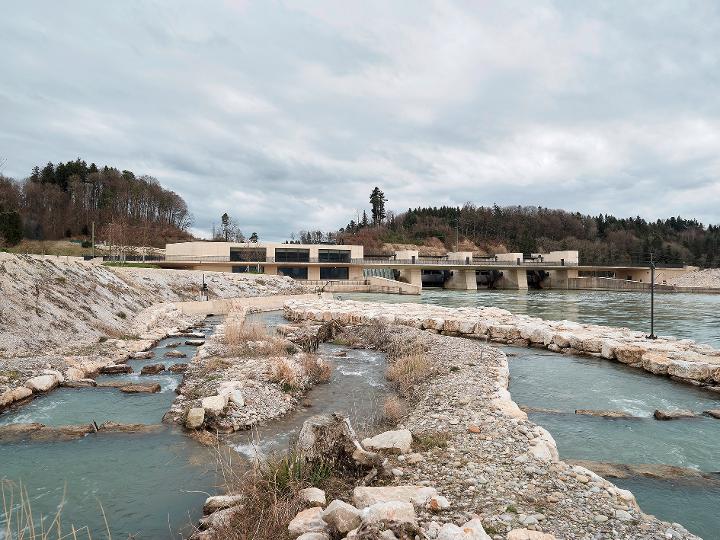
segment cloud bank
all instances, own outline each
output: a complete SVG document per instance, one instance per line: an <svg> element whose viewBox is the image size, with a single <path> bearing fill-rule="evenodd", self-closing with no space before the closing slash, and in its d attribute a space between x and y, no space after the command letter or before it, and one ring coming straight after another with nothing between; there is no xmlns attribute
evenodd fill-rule
<svg viewBox="0 0 720 540"><path fill-rule="evenodd" d="M77 158L153 175L186 199L195 217L195 231L206 234L224 211L234 216L246 233L257 231L264 240L282 240L299 228L335 229L367 205L371 187L381 185L395 211L426 204L540 205L595 214L638 215L651 219L680 214L718 224L720 191L720 4L711 1L583 2L559 1L255 2L247 1L57 2L45 1L14 3L4 10L0 25L0 155L8 160L2 173L21 179L33 165Z"/></svg>

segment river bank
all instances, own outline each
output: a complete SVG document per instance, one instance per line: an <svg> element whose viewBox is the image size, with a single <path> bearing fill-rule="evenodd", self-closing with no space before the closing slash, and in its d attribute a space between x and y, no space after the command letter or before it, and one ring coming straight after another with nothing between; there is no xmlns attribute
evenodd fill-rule
<svg viewBox="0 0 720 540"><path fill-rule="evenodd" d="M9 407L25 403L35 396L66 384L92 378L151 348L160 339L201 322L206 311L188 309L187 301L198 300L203 280L207 285L207 296L212 299L231 299L242 304L242 298L308 293L308 289L289 278L221 273L109 267L77 260L56 260L45 257L0 253L0 293L3 297L0 313L0 411Z"/></svg>
<svg viewBox="0 0 720 540"><path fill-rule="evenodd" d="M381 501L403 504L413 502L412 519L428 538L465 538L458 526L475 527L481 522L476 538L544 538L585 538L605 535L621 538L647 539L662 538L696 538L680 525L665 523L645 514L638 508L633 495L582 467L569 465L558 458L557 449L549 433L531 422L512 400L507 390L508 364L504 353L480 342L432 333L418 329L377 322L359 326L346 321L340 339L351 341L355 345L391 350L409 346L422 347L431 363L431 373L413 386L407 413L394 429L413 435L406 443L398 443L399 435L384 434L372 440L361 441L365 448L381 452L386 460L384 468L393 472L389 477L379 477L366 488L357 487L343 498L358 509L358 530L347 534L347 538L367 538L360 533L367 524L362 516L373 515L373 504ZM304 533L336 534L328 521L303 519L291 524L292 537ZM300 315L295 312L295 320L314 320L310 313ZM380 439L396 441L389 446L383 446ZM307 530L297 529L303 522Z"/></svg>
<svg viewBox="0 0 720 540"><path fill-rule="evenodd" d="M563 321L554 321L513 314L506 310L492 307L450 308L425 304L394 304L347 301L314 300L307 302L288 302L284 312L290 320L305 319L320 321L336 321L340 323L370 323L397 324L435 332L480 339L510 345L542 347L554 352L589 355L615 361L659 375L720 392L720 351L707 345L698 344L691 340L663 337L653 340L647 339L643 333L627 329Z"/></svg>

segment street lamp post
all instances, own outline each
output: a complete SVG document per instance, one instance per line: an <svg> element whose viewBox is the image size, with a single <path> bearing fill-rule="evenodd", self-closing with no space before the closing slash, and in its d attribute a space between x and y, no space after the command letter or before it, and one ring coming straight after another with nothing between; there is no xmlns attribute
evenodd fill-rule
<svg viewBox="0 0 720 540"><path fill-rule="evenodd" d="M653 259L653 255L651 252L650 257L651 285L651 306L650 313L651 317L650 322L651 326L650 329L650 333L647 337L647 339L656 339L656 335L654 333L654 301L655 279L655 271L656 267L655 263Z"/></svg>

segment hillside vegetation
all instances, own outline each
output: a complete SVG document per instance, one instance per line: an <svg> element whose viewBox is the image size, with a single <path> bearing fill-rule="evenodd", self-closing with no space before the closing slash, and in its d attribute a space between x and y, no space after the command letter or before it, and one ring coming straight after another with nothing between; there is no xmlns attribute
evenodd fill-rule
<svg viewBox="0 0 720 540"><path fill-rule="evenodd" d="M137 176L131 171L117 169L109 166L97 167L78 158L77 160L34 168L28 178L18 181L0 176L0 247L16 245L23 238L34 240L56 240L64 238L90 238L92 223L96 225L96 238L105 239L115 244L151 245L163 246L166 241L189 239L188 229L191 219L186 203L178 194L163 188L155 178L145 175Z"/></svg>
<svg viewBox="0 0 720 540"><path fill-rule="evenodd" d="M580 250L582 262L593 263L633 263L646 262L652 253L655 260L662 263L676 264L683 263L707 267L720 266L720 225L705 226L696 220L673 217L664 220L648 221L640 217L620 218L609 215L592 216L560 210L537 207L489 207L467 204L462 207L418 207L396 215L388 212L387 218L377 224L352 222L337 233L338 240L344 243L359 243L364 245L367 254L388 254L394 247L405 245L417 245L429 255L437 254L440 243L446 251L455 250L456 234L459 241L459 249L485 255L506 252L546 252L556 250Z"/></svg>

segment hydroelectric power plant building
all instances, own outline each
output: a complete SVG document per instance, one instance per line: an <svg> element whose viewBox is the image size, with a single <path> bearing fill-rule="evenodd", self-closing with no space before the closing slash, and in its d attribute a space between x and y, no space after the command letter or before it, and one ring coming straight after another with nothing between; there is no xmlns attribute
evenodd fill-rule
<svg viewBox="0 0 720 540"><path fill-rule="evenodd" d="M162 267L243 273L247 272L289 276L295 279L320 284L332 283L334 287L369 286L371 281L378 287L395 287L397 292L416 294L425 286L443 287L448 289L475 290L485 287L503 289L549 288L564 289L586 288L594 280L591 288L606 287L614 289L645 289L651 280L649 267L619 265L615 266L581 265L578 251L555 251L545 254L508 253L491 256L474 256L472 252L451 252L441 257L420 257L417 250L396 251L392 256L365 256L362 245L349 245L211 242L201 241L167 244L165 258L157 262ZM690 267L658 269L655 282L661 285L669 276L690 271Z"/></svg>

